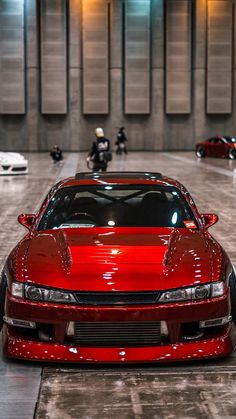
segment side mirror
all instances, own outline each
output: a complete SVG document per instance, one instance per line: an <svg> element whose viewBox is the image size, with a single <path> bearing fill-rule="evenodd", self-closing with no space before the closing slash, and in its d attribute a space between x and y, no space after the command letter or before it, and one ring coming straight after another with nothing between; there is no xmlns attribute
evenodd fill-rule
<svg viewBox="0 0 236 419"><path fill-rule="evenodd" d="M207 229L217 223L219 218L218 215L214 214L215 213L212 213L208 214L201 214L201 217L204 223L205 230L206 229Z"/></svg>
<svg viewBox="0 0 236 419"><path fill-rule="evenodd" d="M22 214L18 216L18 222L25 227L30 230L33 224L36 219L36 214Z"/></svg>

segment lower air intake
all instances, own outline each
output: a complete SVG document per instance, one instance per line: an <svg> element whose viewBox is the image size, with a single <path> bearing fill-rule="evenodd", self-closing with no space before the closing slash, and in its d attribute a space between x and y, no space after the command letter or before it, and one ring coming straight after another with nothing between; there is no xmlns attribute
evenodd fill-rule
<svg viewBox="0 0 236 419"><path fill-rule="evenodd" d="M160 322L88 322L84 323L75 323L74 327L75 329L75 342L78 346L93 347L118 347L122 346L129 347L157 346L161 344Z"/></svg>
<svg viewBox="0 0 236 419"><path fill-rule="evenodd" d="M13 167L12 170L14 172L19 172L26 171L26 167Z"/></svg>

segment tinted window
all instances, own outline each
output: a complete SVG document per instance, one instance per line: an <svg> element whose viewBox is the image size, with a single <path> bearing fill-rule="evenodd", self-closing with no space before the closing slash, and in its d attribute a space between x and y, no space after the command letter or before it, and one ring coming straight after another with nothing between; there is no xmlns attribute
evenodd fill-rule
<svg viewBox="0 0 236 419"><path fill-rule="evenodd" d="M219 138L217 137L215 137L208 140L211 144L218 144L223 141Z"/></svg>
<svg viewBox="0 0 236 419"><path fill-rule="evenodd" d="M58 191L51 200L39 224L38 230L63 228L105 226L148 226L175 227L185 227L187 221L193 220L197 226L196 221L187 202L182 195L179 190L171 187L153 187L143 185L139 186L126 185L124 186L89 186L64 188Z"/></svg>
<svg viewBox="0 0 236 419"><path fill-rule="evenodd" d="M224 137L224 140L227 142L236 143L236 138L232 137Z"/></svg>

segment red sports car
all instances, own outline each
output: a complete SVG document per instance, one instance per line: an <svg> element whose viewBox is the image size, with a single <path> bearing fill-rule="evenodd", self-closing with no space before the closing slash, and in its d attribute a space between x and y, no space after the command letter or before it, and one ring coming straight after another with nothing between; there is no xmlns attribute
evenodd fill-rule
<svg viewBox="0 0 236 419"><path fill-rule="evenodd" d="M216 136L203 141L197 144L196 145L196 153L197 157L201 158L206 157L225 157L233 160L236 159L236 138L227 136Z"/></svg>
<svg viewBox="0 0 236 419"><path fill-rule="evenodd" d="M222 247L213 239L207 229L219 219L215 214L199 214L191 196L179 182L156 173L80 173L55 185L47 195L38 214L19 215L19 220L29 231L9 255L4 268L0 285L0 312L3 325L3 351L6 356L30 360L64 361L80 363L97 362L118 363L185 360L225 356L234 350L236 339L234 322L236 318L236 277L232 264Z"/></svg>

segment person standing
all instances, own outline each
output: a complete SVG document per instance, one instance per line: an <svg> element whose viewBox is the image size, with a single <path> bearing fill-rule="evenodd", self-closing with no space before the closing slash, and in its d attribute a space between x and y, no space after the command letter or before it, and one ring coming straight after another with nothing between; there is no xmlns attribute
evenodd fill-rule
<svg viewBox="0 0 236 419"><path fill-rule="evenodd" d="M96 138L93 142L87 158L87 160L88 164L91 160L93 163L93 172L104 171L106 171L108 166L108 162L112 159L112 154L110 150L110 140L106 138L105 138L103 129L101 128L96 128L95 133Z"/></svg>
<svg viewBox="0 0 236 419"><path fill-rule="evenodd" d="M117 145L116 154L120 154L120 155L124 153L127 154L127 150L126 146L127 138L124 132L124 127L121 127L118 131L117 135L117 139L115 144Z"/></svg>

